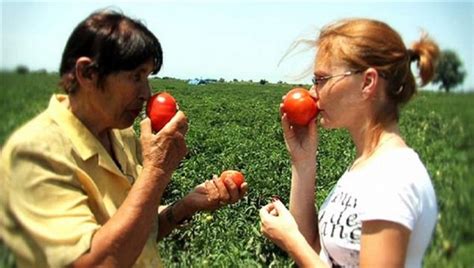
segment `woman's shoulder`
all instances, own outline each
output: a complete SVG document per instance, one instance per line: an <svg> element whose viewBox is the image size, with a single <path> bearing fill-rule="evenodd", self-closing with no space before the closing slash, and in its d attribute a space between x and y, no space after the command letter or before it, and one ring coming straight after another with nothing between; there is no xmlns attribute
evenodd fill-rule
<svg viewBox="0 0 474 268"><path fill-rule="evenodd" d="M418 154L415 150L409 147L401 147L397 148L392 148L378 155L374 161L371 168L380 169L388 171L397 173L402 172L413 172L419 170L425 170L425 167Z"/></svg>
<svg viewBox="0 0 474 268"><path fill-rule="evenodd" d="M51 175L51 170L65 174L66 169L69 171L70 156L65 153L72 145L68 141L68 137L56 123L49 117L47 113L42 113L37 116L13 132L2 149L1 154L1 160L4 174L9 174L15 171L17 183L31 179L31 173L39 174L45 172ZM48 178L45 176L36 176L39 178ZM69 175L66 179L70 179Z"/></svg>
<svg viewBox="0 0 474 268"><path fill-rule="evenodd" d="M367 176L360 176L364 186L360 199L362 220L381 219L397 222L402 224L412 230L417 219L426 208L435 208L436 197L430 177L425 167L417 153L411 148L395 149L384 153L365 175Z"/></svg>
<svg viewBox="0 0 474 268"><path fill-rule="evenodd" d="M426 168L416 151L408 147L402 148L393 148L380 154L362 171L358 172L363 182L373 186L379 185L384 188L390 188L393 190L402 188L413 187L417 188L431 184L431 180Z"/></svg>
<svg viewBox="0 0 474 268"><path fill-rule="evenodd" d="M61 135L61 131L58 127L46 112L42 112L32 119L21 126L12 133L7 140L1 152L4 152L22 148L33 150L37 149L43 151L45 147L49 147L60 142L64 139L64 135Z"/></svg>

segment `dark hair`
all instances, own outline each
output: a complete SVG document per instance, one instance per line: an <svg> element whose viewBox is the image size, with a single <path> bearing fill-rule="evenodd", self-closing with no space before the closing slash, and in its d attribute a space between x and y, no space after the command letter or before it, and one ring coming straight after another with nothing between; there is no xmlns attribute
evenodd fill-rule
<svg viewBox="0 0 474 268"><path fill-rule="evenodd" d="M101 10L91 14L83 21L76 26L67 42L63 53L59 72L61 79L60 84L68 94L74 93L77 89L77 83L75 75L75 66L77 59L84 56L92 59L92 64L86 67L85 72L97 72L98 76L98 85L101 86L105 77L110 74L120 71L125 71L134 69L149 60L153 59L154 65L153 74L155 74L161 69L163 57L161 45L158 40L140 21L132 19L117 11L109 10Z"/></svg>

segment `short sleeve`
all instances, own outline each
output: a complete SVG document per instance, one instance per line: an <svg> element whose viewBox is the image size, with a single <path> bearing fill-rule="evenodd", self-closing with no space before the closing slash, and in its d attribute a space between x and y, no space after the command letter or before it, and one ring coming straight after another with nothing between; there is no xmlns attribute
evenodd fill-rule
<svg viewBox="0 0 474 268"><path fill-rule="evenodd" d="M9 169L9 205L14 216L28 236L41 250L49 266L54 267L68 266L80 256L89 250L93 234L100 227L88 205L88 198L75 177L74 168L64 155L56 154L44 150L23 148L16 148L12 154Z"/></svg>
<svg viewBox="0 0 474 268"><path fill-rule="evenodd" d="M378 220L384 220L394 222L402 225L411 230L413 229L419 215L419 207L420 199L415 186L413 182L410 182L406 175L400 174L396 175L392 174L385 178L374 178L368 185L370 185L360 197L360 215L361 221Z"/></svg>

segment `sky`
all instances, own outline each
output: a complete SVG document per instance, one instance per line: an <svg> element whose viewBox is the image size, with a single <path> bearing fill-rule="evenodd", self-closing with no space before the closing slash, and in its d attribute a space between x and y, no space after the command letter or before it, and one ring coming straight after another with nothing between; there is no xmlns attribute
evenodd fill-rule
<svg viewBox="0 0 474 268"><path fill-rule="evenodd" d="M301 38L315 38L319 29L325 25L339 19L351 17L364 17L384 21L400 33L407 46L419 38L423 29L439 44L440 48L454 50L462 61L467 77L458 90L474 90L474 1L343 1L265 1L261 0L183 1L92 1L88 0L38 1L17 1L1 0L1 40L0 69L12 70L19 65L25 65L31 70L45 69L49 71L58 71L61 55L67 40L74 27L95 10L108 7L118 10L131 17L142 21L160 40L164 53L164 65L158 75L184 79L201 78L250 80L257 81L264 79L272 82L283 81L291 83L310 83L310 75L300 77L310 65L314 56L312 51L294 53L281 60L294 41Z"/></svg>

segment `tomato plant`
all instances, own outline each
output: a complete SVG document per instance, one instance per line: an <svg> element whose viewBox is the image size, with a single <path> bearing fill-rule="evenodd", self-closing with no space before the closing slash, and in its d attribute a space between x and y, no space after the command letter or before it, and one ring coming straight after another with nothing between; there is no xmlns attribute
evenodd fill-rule
<svg viewBox="0 0 474 268"><path fill-rule="evenodd" d="M280 122L275 119L275 109L281 101L281 96L289 91L288 84L228 83L202 85L198 88L190 88L186 80L164 79L151 79L152 88L165 89L179 101L179 105L186 108L186 115L191 123L185 139L190 152L175 172L160 203L169 204L178 200L194 186L203 183L203 179L229 166L253 176L245 179L253 185L242 201L215 211L198 213L193 216L193 227L174 231L158 244L165 267L232 267L291 267L295 265L285 252L262 236L259 231L259 209L270 202L274 194L280 195L283 203L287 206L291 185L291 174L290 161L284 142ZM472 200L474 157L472 138L474 134L474 111L471 107L474 102L474 94L467 92L460 94L441 94L422 90L413 101L407 104L400 119L400 130L427 165L438 196L440 218L431 245L424 256L424 267L471 267L473 227L471 218L463 215L474 215L474 206ZM51 95L55 92L57 76L50 74L38 74L32 73L25 75L0 71L0 100L10 100L0 105L3 123L0 127L0 144L3 144L13 129L22 125L40 110L47 107ZM356 150L347 131L319 128L317 199L315 205L320 206L333 187L334 183L353 161ZM14 258L8 251L4 241L0 241L0 267L14 268ZM139 134L139 117L133 126Z"/></svg>
<svg viewBox="0 0 474 268"><path fill-rule="evenodd" d="M283 102L283 112L286 113L290 124L304 126L308 124L311 120L317 116L318 110L315 99L310 95L309 91L303 88L294 88L288 92Z"/></svg>
<svg viewBox="0 0 474 268"><path fill-rule="evenodd" d="M175 115L177 111L177 104L175 98L168 93L164 92L155 94L148 100L147 107L147 115L151 120L152 125L152 129L157 132L163 128L171 119Z"/></svg>
<svg viewBox="0 0 474 268"><path fill-rule="evenodd" d="M245 180L244 176L241 172L233 170L227 170L223 172L222 172L220 176L221 181L225 181L228 177L229 179L230 177L239 189L241 185Z"/></svg>

